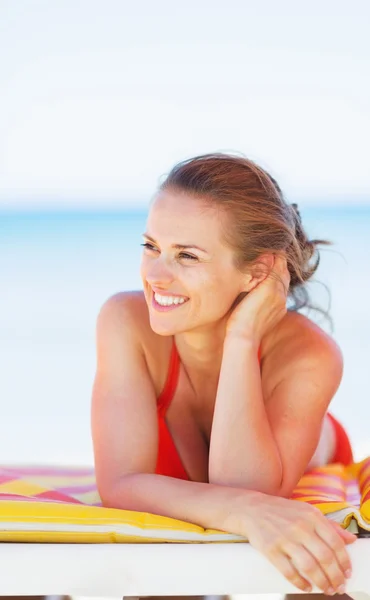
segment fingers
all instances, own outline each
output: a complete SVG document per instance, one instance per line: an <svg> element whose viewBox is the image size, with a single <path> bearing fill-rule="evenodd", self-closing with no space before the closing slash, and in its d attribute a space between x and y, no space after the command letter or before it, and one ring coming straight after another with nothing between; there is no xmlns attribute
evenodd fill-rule
<svg viewBox="0 0 370 600"><path fill-rule="evenodd" d="M332 595L336 593L344 594L346 581L351 575L352 570L350 558L346 548L346 543L352 543L354 536L325 519L321 513L317 514L311 512L309 520L298 520L286 529L283 536L277 536L272 545L265 545L264 552L269 559L291 583L303 591L308 592L310 584L314 584L319 589L327 595Z"/></svg>
<svg viewBox="0 0 370 600"><path fill-rule="evenodd" d="M284 546L284 550L298 571L318 588L326 594L331 595L344 583L344 577L337 565L338 573L334 574L335 585L331 580L326 570L327 567L332 566L332 553L322 550L313 554L309 552L307 548L300 544L295 544L291 542L287 542ZM325 565L321 563L321 556L323 556L325 561Z"/></svg>
<svg viewBox="0 0 370 600"><path fill-rule="evenodd" d="M351 562L345 544L342 531L340 532L327 521L322 520L321 516L316 520L313 531L311 525L301 526L300 536L294 541L287 539L282 549L289 556L300 573L312 582L327 595L337 593L344 594L346 579L351 576ZM352 540L352 536L347 534L346 538Z"/></svg>
<svg viewBox="0 0 370 600"><path fill-rule="evenodd" d="M323 528L322 523L316 528L317 533L327 546L331 549L342 572L346 577L350 577L352 569L351 561L346 548L346 543L353 543L357 538L352 534L344 530L337 524L333 525L329 520L325 525L330 525Z"/></svg>
<svg viewBox="0 0 370 600"><path fill-rule="evenodd" d="M299 589L307 593L312 592L312 587L309 581L302 576L289 558L281 552L273 551L268 556L270 561L282 574L287 580Z"/></svg>
<svg viewBox="0 0 370 600"><path fill-rule="evenodd" d="M306 539L302 539L302 545L286 544L285 550L292 559L296 567L306 576L320 589L326 594L331 595L336 592L344 594L346 577L341 567L333 550L318 536L309 535Z"/></svg>
<svg viewBox="0 0 370 600"><path fill-rule="evenodd" d="M336 521L331 521L328 519L327 521L330 526L334 528L334 529L340 536L343 540L345 544L350 544L357 540L357 536L353 533L343 528L340 524L335 522Z"/></svg>

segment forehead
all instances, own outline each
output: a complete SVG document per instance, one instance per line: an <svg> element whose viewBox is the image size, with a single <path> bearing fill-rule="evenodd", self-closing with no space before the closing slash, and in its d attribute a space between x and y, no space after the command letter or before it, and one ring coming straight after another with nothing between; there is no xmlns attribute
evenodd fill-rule
<svg viewBox="0 0 370 600"><path fill-rule="evenodd" d="M177 238L175 243L182 243L183 239L191 234L193 238L200 235L203 238L221 238L221 226L220 211L209 203L183 192L165 190L158 193L155 197L150 208L147 221L147 232L155 238Z"/></svg>

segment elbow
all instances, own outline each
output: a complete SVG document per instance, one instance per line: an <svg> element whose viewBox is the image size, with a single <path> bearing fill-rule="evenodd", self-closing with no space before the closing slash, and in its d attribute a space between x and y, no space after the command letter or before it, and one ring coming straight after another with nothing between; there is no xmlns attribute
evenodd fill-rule
<svg viewBox="0 0 370 600"><path fill-rule="evenodd" d="M114 490L108 490L108 489L101 492L99 492L100 500L101 498L102 507L107 508L118 508L117 494L112 491Z"/></svg>
<svg viewBox="0 0 370 600"><path fill-rule="evenodd" d="M118 508L118 495L117 486L109 485L98 485L98 490L102 505L105 508ZM120 499L122 503L122 494L120 494Z"/></svg>
<svg viewBox="0 0 370 600"><path fill-rule="evenodd" d="M104 508L113 508L127 510L133 510L133 503L132 494L130 491L131 485L126 476L118 481L114 482L101 482L98 486L98 490L101 501Z"/></svg>

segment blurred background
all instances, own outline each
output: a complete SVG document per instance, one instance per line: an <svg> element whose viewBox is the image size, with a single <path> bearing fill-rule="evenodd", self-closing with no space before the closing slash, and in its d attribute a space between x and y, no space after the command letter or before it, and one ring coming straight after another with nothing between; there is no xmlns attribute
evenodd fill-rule
<svg viewBox="0 0 370 600"><path fill-rule="evenodd" d="M144 228L146 208L160 180L176 162L200 153L219 151L240 152L259 163L277 179L289 202L298 202L308 235L332 240L335 245L322 251L322 262L310 290L313 300L328 310L330 289L334 336L343 351L345 367L342 383L330 408L349 430L358 460L370 453L368 376L370 356L369 281L370 235L370 39L368 33L370 6L367 1L313 0L309 3L266 0L189 0L182 4L164 0L100 0L0 0L0 399L0 462L93 464L90 434L90 399L95 367L95 324L98 311L107 297L120 290L139 288L140 235ZM313 312L310 316L330 333L329 323Z"/></svg>

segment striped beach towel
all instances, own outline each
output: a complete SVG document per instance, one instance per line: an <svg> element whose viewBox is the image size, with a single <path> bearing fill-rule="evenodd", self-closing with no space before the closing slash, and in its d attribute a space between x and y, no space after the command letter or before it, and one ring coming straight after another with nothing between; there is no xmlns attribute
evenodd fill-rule
<svg viewBox="0 0 370 600"><path fill-rule="evenodd" d="M0 470L0 541L67 542L166 542L197 542L246 541L241 537L212 530L206 530L198 526L173 519L145 513L103 507L96 486L94 470L90 468L4 466ZM292 499L307 502L316 506L329 518L348 528L353 520L363 529L370 531L370 457L360 462L347 466L336 464L315 469L303 476L292 495Z"/></svg>

